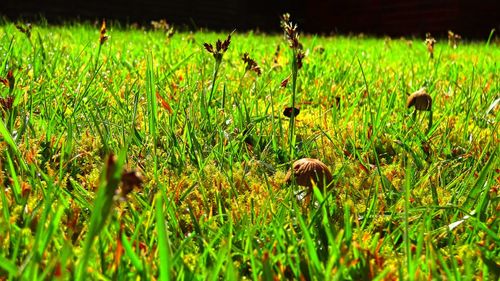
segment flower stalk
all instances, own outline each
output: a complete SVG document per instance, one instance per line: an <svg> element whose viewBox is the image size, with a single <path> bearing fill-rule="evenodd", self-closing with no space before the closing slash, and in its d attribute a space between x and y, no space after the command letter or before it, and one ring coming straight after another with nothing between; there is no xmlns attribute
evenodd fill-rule
<svg viewBox="0 0 500 281"><path fill-rule="evenodd" d="M212 82L212 86L208 100L208 104L210 104L213 97L213 94L215 89L215 85L217 78L224 53L227 51L230 44L231 39L231 35L229 34L226 40L223 41L219 40L215 43L215 48L212 44L206 43L203 44L205 48L208 52L212 54L215 60L213 76Z"/></svg>
<svg viewBox="0 0 500 281"><path fill-rule="evenodd" d="M292 50L291 76L292 80L291 108L295 108L296 100L296 94L298 71L302 68L303 64L304 53L302 50L302 45L299 40L299 35L297 29L297 25L292 23L290 20L290 15L287 13L282 16L281 21L281 26L284 32L285 38L288 41L290 49ZM289 131L290 159L294 159L295 157L296 136L295 133L295 120L296 114L293 109L290 116L289 127Z"/></svg>

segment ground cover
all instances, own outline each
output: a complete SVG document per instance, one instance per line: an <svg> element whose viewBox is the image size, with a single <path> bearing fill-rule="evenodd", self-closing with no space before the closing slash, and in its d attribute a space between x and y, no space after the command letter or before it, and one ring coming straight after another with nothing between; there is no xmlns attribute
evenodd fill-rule
<svg viewBox="0 0 500 281"><path fill-rule="evenodd" d="M95 24L69 24L65 26L28 25L5 22L0 25L1 156L0 279L160 279L285 279L465 279L496 280L499 276L499 143L500 99L499 74L500 48L493 38L483 42L468 42L457 45L438 38L431 51L422 38L372 38L361 36L325 36L301 35L294 47L294 36L272 35L250 32L215 33L204 31L175 33L159 21L154 29ZM301 200L303 187L285 183L285 176L293 161L304 157L319 159L329 167L334 178L326 190L314 189L311 200ZM432 97L432 109L419 111L407 105L409 95L421 89Z"/></svg>

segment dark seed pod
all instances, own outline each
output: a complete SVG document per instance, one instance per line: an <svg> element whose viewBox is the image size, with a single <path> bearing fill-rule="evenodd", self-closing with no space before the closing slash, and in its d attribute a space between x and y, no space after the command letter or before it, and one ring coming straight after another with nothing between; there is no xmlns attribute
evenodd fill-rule
<svg viewBox="0 0 500 281"><path fill-rule="evenodd" d="M132 191L134 187L139 187L142 185L143 181L142 176L139 172L135 171L130 171L132 172L126 172L122 174L122 176L121 181L123 185L121 188L121 196L124 197Z"/></svg>
<svg viewBox="0 0 500 281"><path fill-rule="evenodd" d="M414 106L416 110L423 111L431 111L432 107L432 99L430 95L426 92L425 93L425 89L420 89L409 96L407 100L407 107L409 108L413 106Z"/></svg>
<svg viewBox="0 0 500 281"><path fill-rule="evenodd" d="M293 177L295 178L295 182L299 185L311 188L313 187L313 183L317 186L322 189L332 181L332 175L327 166L322 162L316 159L308 158L303 158L298 160L293 163L292 168L286 175L285 180L287 183L291 183Z"/></svg>
<svg viewBox="0 0 500 281"><path fill-rule="evenodd" d="M300 110L299 108L286 107L283 112L283 115L287 117L291 118L292 112L293 112L295 117L299 116Z"/></svg>

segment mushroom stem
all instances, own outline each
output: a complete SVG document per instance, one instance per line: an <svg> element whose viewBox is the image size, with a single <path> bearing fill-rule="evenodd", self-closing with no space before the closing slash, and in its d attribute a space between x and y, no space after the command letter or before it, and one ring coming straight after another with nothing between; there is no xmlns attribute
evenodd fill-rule
<svg viewBox="0 0 500 281"><path fill-rule="evenodd" d="M415 123L416 119L417 111L429 111L429 120L428 124L427 133L429 133L431 129L432 125L432 100L431 96L427 93L425 92L425 88L421 88L421 89L413 93L408 97L407 102L407 108L412 107L416 108L413 114L413 120Z"/></svg>
<svg viewBox="0 0 500 281"><path fill-rule="evenodd" d="M427 134L429 134L431 130L433 121L433 114L432 109L429 111L428 124Z"/></svg>
<svg viewBox="0 0 500 281"><path fill-rule="evenodd" d="M306 187L306 194L302 198L307 206L310 204L313 191L314 188L317 188L323 192L327 189L331 188L331 183L333 179L332 175L327 166L322 162L316 159L308 158L303 158L298 160L293 163L291 168L288 172L285 178L285 182L289 184L302 186Z"/></svg>

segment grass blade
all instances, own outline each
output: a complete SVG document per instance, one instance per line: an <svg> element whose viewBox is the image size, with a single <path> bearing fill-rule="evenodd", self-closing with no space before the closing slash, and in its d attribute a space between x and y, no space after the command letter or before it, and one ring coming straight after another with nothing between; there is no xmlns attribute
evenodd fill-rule
<svg viewBox="0 0 500 281"><path fill-rule="evenodd" d="M122 168L125 158L125 154L123 150L117 162L112 154L109 156L107 162L101 174L99 187L97 196L95 200L88 231L83 246L83 253L82 257L79 261L76 274L76 280L85 280L87 275L87 264L90 257L94 241L99 235L105 226L107 219L111 212L113 204L113 199L120 181Z"/></svg>
<svg viewBox="0 0 500 281"><path fill-rule="evenodd" d="M155 202L156 214L156 222L157 236L158 241L159 249L158 247L160 261L159 268L159 275L161 281L167 281L171 280L170 272L171 264L170 260L169 241L165 227L165 222L166 222L163 210L163 204L162 195L158 195Z"/></svg>
<svg viewBox="0 0 500 281"><path fill-rule="evenodd" d="M0 268L1 268L7 272L11 277L17 275L17 270L18 272L16 265L12 262L4 257L5 256L0 255Z"/></svg>

